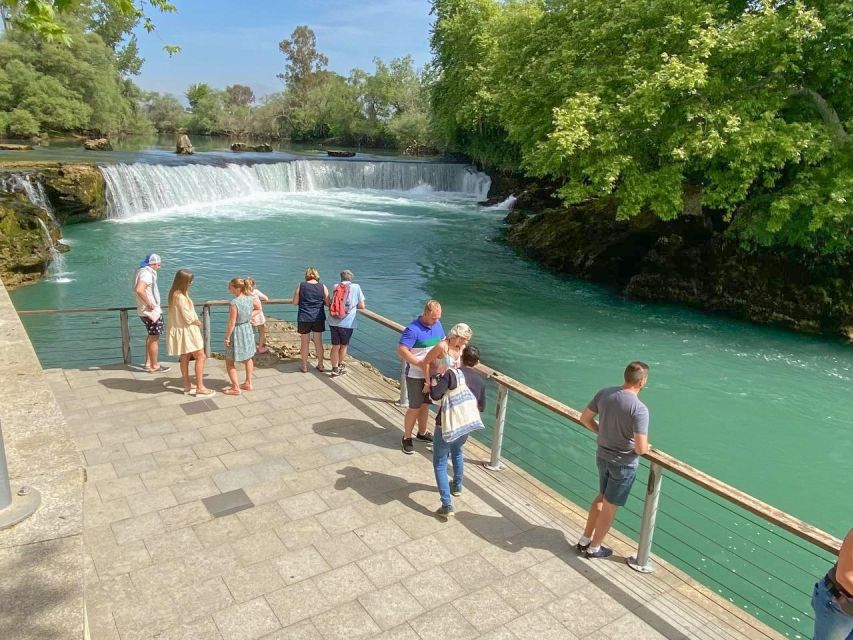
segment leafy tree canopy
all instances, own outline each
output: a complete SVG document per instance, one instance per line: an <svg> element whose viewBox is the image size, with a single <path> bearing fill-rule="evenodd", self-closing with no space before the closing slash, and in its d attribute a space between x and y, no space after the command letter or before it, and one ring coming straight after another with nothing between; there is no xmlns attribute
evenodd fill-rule
<svg viewBox="0 0 853 640"><path fill-rule="evenodd" d="M619 217L630 218L645 210L667 220L696 207L724 214L734 232L747 241L832 252L852 246L853 153L848 132L853 122L853 12L849 0L684 0L601 2L582 0L434 0L437 20L432 40L437 78L432 90L434 125L446 144L491 165L525 168L529 175L547 177L561 185L560 194L570 205L605 196L616 201Z"/></svg>

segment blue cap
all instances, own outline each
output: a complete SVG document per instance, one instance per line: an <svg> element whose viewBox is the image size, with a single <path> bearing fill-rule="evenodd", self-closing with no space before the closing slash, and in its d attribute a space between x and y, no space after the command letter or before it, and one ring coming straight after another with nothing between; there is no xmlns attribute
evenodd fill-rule
<svg viewBox="0 0 853 640"><path fill-rule="evenodd" d="M148 266L151 264L156 263L158 264L162 262L161 258L158 254L154 253L148 253L145 257L140 263L140 268Z"/></svg>

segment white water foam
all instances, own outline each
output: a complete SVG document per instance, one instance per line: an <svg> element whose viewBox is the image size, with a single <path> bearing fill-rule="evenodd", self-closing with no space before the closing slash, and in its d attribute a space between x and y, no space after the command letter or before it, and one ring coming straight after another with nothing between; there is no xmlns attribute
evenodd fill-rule
<svg viewBox="0 0 853 640"><path fill-rule="evenodd" d="M137 214L173 210L177 207L261 197L265 194L321 191L336 189L405 192L423 195L441 192L476 201L486 197L491 184L490 177L469 166L454 164L408 162L322 161L298 160L271 164L213 166L197 164L174 166L143 164L119 164L100 167L107 186L108 214L110 218L127 218Z"/></svg>
<svg viewBox="0 0 853 640"><path fill-rule="evenodd" d="M487 210L500 211L508 211L512 210L518 198L513 194L512 194L500 203L487 207L486 208Z"/></svg>
<svg viewBox="0 0 853 640"><path fill-rule="evenodd" d="M65 258L62 252L58 250L51 236L46 224L41 218L37 218L44 238L49 247L50 261L48 265L48 275L53 278L58 282L68 279L59 279L59 276L63 276L67 274Z"/></svg>
<svg viewBox="0 0 853 640"><path fill-rule="evenodd" d="M43 185L31 175L26 173L14 173L0 175L0 192L15 193L23 193L31 203L47 212L52 221L56 222L53 211Z"/></svg>

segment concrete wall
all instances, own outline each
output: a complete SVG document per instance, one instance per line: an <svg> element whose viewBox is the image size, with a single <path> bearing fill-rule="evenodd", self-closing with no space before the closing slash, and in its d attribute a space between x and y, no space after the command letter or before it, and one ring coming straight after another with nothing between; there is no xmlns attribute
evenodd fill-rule
<svg viewBox="0 0 853 640"><path fill-rule="evenodd" d="M74 445L70 432L23 326L1 281L0 284L0 417L13 493L22 485L32 486L40 492L43 503L33 516L13 527L0 531L0 638L21 640L38 639L79 639L84 637L84 618L82 508L84 477L82 460Z"/></svg>

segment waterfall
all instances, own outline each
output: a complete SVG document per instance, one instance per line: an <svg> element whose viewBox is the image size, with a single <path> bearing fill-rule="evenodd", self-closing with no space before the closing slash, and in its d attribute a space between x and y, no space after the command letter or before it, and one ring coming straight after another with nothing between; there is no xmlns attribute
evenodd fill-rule
<svg viewBox="0 0 853 640"><path fill-rule="evenodd" d="M457 193L466 198L481 200L487 196L492 180L486 175L467 165L439 163L308 160L249 165L231 164L220 166L193 164L174 166L143 164L119 164L100 167L107 186L108 215L112 218L122 218L135 214L200 203L209 203L267 193L303 192L330 189L366 189L395 191L428 190Z"/></svg>
<svg viewBox="0 0 853 640"><path fill-rule="evenodd" d="M0 192L15 193L23 193L32 204L44 210L55 224L56 222L53 211L44 188L40 181L34 180L32 175L24 173L9 173L11 174L0 175Z"/></svg>
<svg viewBox="0 0 853 640"><path fill-rule="evenodd" d="M41 228L43 236L49 247L50 261L48 267L48 275L55 277L67 274L65 258L62 252L58 250L52 238L46 223L40 218L36 218Z"/></svg>
<svg viewBox="0 0 853 640"><path fill-rule="evenodd" d="M518 198L513 194L512 194L500 203L487 207L486 208L487 210L508 211L512 210Z"/></svg>

